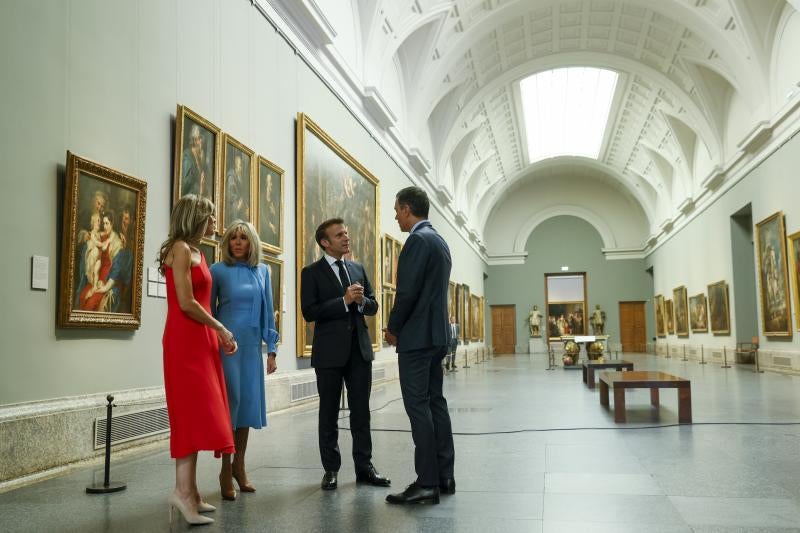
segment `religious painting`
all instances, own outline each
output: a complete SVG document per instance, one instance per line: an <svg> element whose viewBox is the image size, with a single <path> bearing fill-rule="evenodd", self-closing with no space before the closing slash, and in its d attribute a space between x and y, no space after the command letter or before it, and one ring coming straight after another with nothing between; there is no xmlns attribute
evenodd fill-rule
<svg viewBox="0 0 800 533"><path fill-rule="evenodd" d="M202 255L204 256L206 264L210 267L215 262L219 261L219 243L211 239L203 238L200 243L198 247Z"/></svg>
<svg viewBox="0 0 800 533"><path fill-rule="evenodd" d="M469 334L470 323L469 319L470 305L470 289L468 285L464 284L460 284L457 288L457 313L456 320L459 325L461 335L461 339L464 343L468 343L470 337Z"/></svg>
<svg viewBox="0 0 800 533"><path fill-rule="evenodd" d="M704 333L708 332L708 315L706 297L704 292L689 298L689 310L691 331L694 333Z"/></svg>
<svg viewBox="0 0 800 533"><path fill-rule="evenodd" d="M283 307L283 261L268 255L262 253L262 261L268 268L270 279L274 318L277 331L281 334L283 333L282 325Z"/></svg>
<svg viewBox="0 0 800 533"><path fill-rule="evenodd" d="M665 315L667 334L675 334L674 306L673 300L669 299L665 299Z"/></svg>
<svg viewBox="0 0 800 533"><path fill-rule="evenodd" d="M547 307L547 330L549 339L557 339L565 335L586 335L585 315L585 301L578 301L576 302L548 302Z"/></svg>
<svg viewBox="0 0 800 533"><path fill-rule="evenodd" d="M796 327L800 331L800 232L796 232L788 237L789 246L790 270L790 275L794 290L794 299L796 318Z"/></svg>
<svg viewBox="0 0 800 533"><path fill-rule="evenodd" d="M470 315L471 319L470 330L470 340L477 341L480 339L480 298L475 295L471 295L470 300Z"/></svg>
<svg viewBox="0 0 800 533"><path fill-rule="evenodd" d="M59 327L91 328L138 329L141 322L141 306L147 185L144 181L68 152L63 221L58 322Z"/></svg>
<svg viewBox="0 0 800 533"><path fill-rule="evenodd" d="M218 165L222 134L219 128L184 105L178 105L176 115L175 154L175 163L173 189L173 205L182 195L193 194L207 198L217 205L217 187Z"/></svg>
<svg viewBox="0 0 800 533"><path fill-rule="evenodd" d="M383 285L386 287L394 288L396 285L397 259L395 242L397 242L393 237L388 234L384 234L382 246L382 263Z"/></svg>
<svg viewBox="0 0 800 533"><path fill-rule="evenodd" d="M325 220L337 217L343 218L349 230L352 251L349 259L362 263L372 286L380 286L381 260L378 216L379 180L374 176L315 123L303 113L299 113L297 120L297 182L296 205L297 250L296 273L299 281L302 268L319 259L322 253L314 238L316 228ZM314 325L304 322L299 305L296 313L297 333L297 357L310 356ZM378 316L365 317L375 350L380 348ZM296 298L300 301L301 285L298 280Z"/></svg>
<svg viewBox="0 0 800 533"><path fill-rule="evenodd" d="M253 171L254 151L250 149L229 135L225 133L222 160L221 209L219 231L221 236L230 224L237 220L252 222L253 181Z"/></svg>
<svg viewBox="0 0 800 533"><path fill-rule="evenodd" d="M456 293L456 283L452 281L449 281L448 286L448 320L450 316L454 318L457 316Z"/></svg>
<svg viewBox="0 0 800 533"><path fill-rule="evenodd" d="M711 330L714 335L730 335L730 319L729 304L728 285L724 280L708 285L708 300Z"/></svg>
<svg viewBox="0 0 800 533"><path fill-rule="evenodd" d="M388 324L389 316L394 304L395 296L395 292L393 291L384 289L382 296L382 302L381 306L383 327L385 328ZM383 347L389 346L385 339L383 339Z"/></svg>
<svg viewBox="0 0 800 533"><path fill-rule="evenodd" d="M685 337L689 335L689 317L687 295L687 290L685 286L681 286L673 289L674 303L674 319L675 329L678 336Z"/></svg>
<svg viewBox="0 0 800 533"><path fill-rule="evenodd" d="M485 297L481 296L479 304L479 311L480 317L479 322L480 328L479 341L483 342L485 339Z"/></svg>
<svg viewBox="0 0 800 533"><path fill-rule="evenodd" d="M756 224L756 235L758 255L758 267L760 286L760 297L763 332L765 336L791 336L792 332L787 263L786 243L783 213L779 211Z"/></svg>
<svg viewBox="0 0 800 533"><path fill-rule="evenodd" d="M255 223L262 245L266 251L275 254L281 254L283 250L283 206L284 172L280 167L259 155L258 160L257 194Z"/></svg>
<svg viewBox="0 0 800 533"><path fill-rule="evenodd" d="M654 296L654 313L656 328L657 337L666 337L666 317L665 304L663 296L659 294Z"/></svg>

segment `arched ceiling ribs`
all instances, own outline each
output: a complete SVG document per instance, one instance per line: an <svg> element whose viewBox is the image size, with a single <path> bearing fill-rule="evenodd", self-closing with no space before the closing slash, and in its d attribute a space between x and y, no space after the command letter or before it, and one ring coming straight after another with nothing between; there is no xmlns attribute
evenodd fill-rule
<svg viewBox="0 0 800 533"><path fill-rule="evenodd" d="M683 188L682 181L679 175L677 177L675 169L671 162L666 159L658 150L642 142L644 150L651 162L650 172L655 171L661 178L661 182L667 189L668 196L674 198L676 193L680 195Z"/></svg>
<svg viewBox="0 0 800 533"><path fill-rule="evenodd" d="M742 51L742 47L736 35L717 24L711 19L703 14L703 10L693 6L683 0L664 0L657 2L650 0L629 0L621 4L636 7L657 13L663 18L685 27L695 35L710 43L719 59L730 65L731 70L744 80L752 70L752 62ZM551 9L557 10L562 2L531 2L527 0L517 0L486 11L486 15L475 21L464 32L448 36L447 48L439 47L442 57L434 62L430 62L424 75L424 79L436 79L437 73L453 71L456 65L462 62L465 54L490 33L520 18ZM423 101L428 102L429 107L433 106L436 99L432 93L421 94ZM552 31L559 31L558 26Z"/></svg>
<svg viewBox="0 0 800 533"><path fill-rule="evenodd" d="M419 84L419 73L430 59L435 43L445 19L443 15L427 22L413 31L396 50L396 56L402 72L402 78L408 91Z"/></svg>
<svg viewBox="0 0 800 533"><path fill-rule="evenodd" d="M449 158L453 174L453 180L454 188L458 186L462 175L465 171L465 166L468 160L468 157L472 150L472 145L478 132L477 125L467 132L454 148Z"/></svg>
<svg viewBox="0 0 800 533"><path fill-rule="evenodd" d="M695 88L696 94L692 95L705 110L707 116L719 139L724 138L725 124L729 102L735 90L728 80L713 70L700 63L684 58L683 62L695 82Z"/></svg>
<svg viewBox="0 0 800 533"><path fill-rule="evenodd" d="M490 152L481 158L468 174L463 187L461 187L464 191L465 195L466 205L469 209L468 213L471 212L474 206L475 200L475 193L482 178L484 178L488 163L496 156L496 153Z"/></svg>
<svg viewBox="0 0 800 533"><path fill-rule="evenodd" d="M666 123L677 146L681 155L681 158L685 164L685 171L691 175L695 158L695 150L698 138L696 132L684 122L675 116L667 112L662 110L662 117Z"/></svg>
<svg viewBox="0 0 800 533"><path fill-rule="evenodd" d="M636 187L632 179L628 176L622 174L614 168L600 161L583 157L564 156L540 161L498 181L481 191L476 191L474 205L478 206L476 217L476 226L482 234L489 216L494 206L498 204L512 186L522 180L537 179L537 175L544 174L548 171L559 167L572 165L590 170L611 181L619 184L621 190L641 206L650 225L654 225L655 219L656 207L651 196L642 191L641 187Z"/></svg>
<svg viewBox="0 0 800 533"><path fill-rule="evenodd" d="M457 117L460 110L458 103L459 95L463 88L463 82L459 82L451 87L443 96L427 118L427 120L422 120L419 126L427 125L430 137L432 147L433 155L439 154L445 152L444 142L447 138L447 134L451 125L455 123Z"/></svg>
<svg viewBox="0 0 800 533"><path fill-rule="evenodd" d="M613 249L617 247L617 239L613 231L608 225L603 218L592 211L583 207L572 205L557 205L536 213L532 214L532 216L522 224L516 233L514 240L514 253L525 253L528 239L538 225L552 218L559 216L573 216L582 219L594 227L600 235L603 242L603 249Z"/></svg>
<svg viewBox="0 0 800 533"><path fill-rule="evenodd" d="M761 69L761 79L768 79L770 59L774 42L774 35L782 13L787 3L783 0L728 0L734 18L742 33L754 59L754 68Z"/></svg>

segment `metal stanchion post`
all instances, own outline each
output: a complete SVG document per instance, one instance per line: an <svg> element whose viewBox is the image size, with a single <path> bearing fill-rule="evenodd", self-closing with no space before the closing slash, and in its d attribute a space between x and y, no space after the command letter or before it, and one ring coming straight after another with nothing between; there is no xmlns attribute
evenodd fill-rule
<svg viewBox="0 0 800 533"><path fill-rule="evenodd" d="M464 350L465 358L465 362L462 368L470 368L470 365L468 364L469 354L469 350L467 349Z"/></svg>
<svg viewBox="0 0 800 533"><path fill-rule="evenodd" d="M670 352L669 345L670 344L666 343L666 353L665 358L671 358Z"/></svg>
<svg viewBox="0 0 800 533"><path fill-rule="evenodd" d="M704 347L705 346L701 345L701 359L699 364L703 365L707 364L704 360Z"/></svg>
<svg viewBox="0 0 800 533"><path fill-rule="evenodd" d="M555 357L553 350L550 348L548 348L548 366L546 370L550 371L555 369L554 357Z"/></svg>
<svg viewBox="0 0 800 533"><path fill-rule="evenodd" d="M107 407L106 430L104 481L102 485L96 483L90 486L86 487L86 492L90 494L101 494L121 491L126 489L126 484L119 482L110 482L110 475L111 436L111 430L112 410L114 397L111 394L106 397L108 403Z"/></svg>
<svg viewBox="0 0 800 533"><path fill-rule="evenodd" d="M755 363L755 369L752 371L755 373L764 373L764 371L760 369L759 362L759 354L758 345L755 345L754 357Z"/></svg>
<svg viewBox="0 0 800 533"><path fill-rule="evenodd" d="M727 364L727 355L726 348L727 347L723 346L723 358L724 358L722 367L720 368L731 368L731 366Z"/></svg>
<svg viewBox="0 0 800 533"><path fill-rule="evenodd" d="M686 356L686 344L684 344L683 347L683 357L682 361L687 362L685 361L689 361L688 360Z"/></svg>

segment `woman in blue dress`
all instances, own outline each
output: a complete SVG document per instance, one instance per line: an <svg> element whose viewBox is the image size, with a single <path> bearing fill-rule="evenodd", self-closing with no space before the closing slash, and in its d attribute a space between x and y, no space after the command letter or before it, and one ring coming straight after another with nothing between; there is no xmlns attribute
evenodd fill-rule
<svg viewBox="0 0 800 533"><path fill-rule="evenodd" d="M211 304L213 316L232 332L238 343L238 351L232 356L222 357L235 445L235 455L223 454L219 479L223 499L234 500L237 496L232 482L235 478L241 492L255 492L255 487L250 483L245 470L245 455L250 428L259 429L267 425L264 370L261 342L267 343L267 374L276 371L276 343L279 337L274 319L271 283L267 266L261 262L261 244L254 225L237 219L225 232L221 245L222 261L211 266L212 283Z"/></svg>

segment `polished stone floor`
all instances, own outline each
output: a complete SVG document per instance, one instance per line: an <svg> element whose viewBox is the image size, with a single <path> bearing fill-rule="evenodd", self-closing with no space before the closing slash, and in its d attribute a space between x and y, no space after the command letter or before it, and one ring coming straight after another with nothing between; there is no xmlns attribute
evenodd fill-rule
<svg viewBox="0 0 800 533"><path fill-rule="evenodd" d="M455 432L457 493L436 506L397 507L384 503L388 489L356 485L351 461L349 433L341 432L340 441L344 458L338 491L324 492L318 488L322 473L317 453L316 410L271 414L269 428L252 434L248 457L250 477L259 490L233 502L221 501L217 483L217 464L210 454L202 454L198 467L201 492L218 508L213 525L194 528L205 531L342 532L618 532L689 532L800 531L800 377L752 373L748 367L726 368L643 355L626 356L640 369L658 369L691 379L694 425L677 426L677 394L672 390L661 391L661 410L651 407L646 389L627 392L628 424L615 425L612 412L599 406L598 391L585 388L579 371L558 369L546 372L543 359L526 355L501 356L444 377ZM112 478L127 482L127 491L104 496L84 495L84 486L103 475L100 469L85 469L0 495L0 531L119 532L181 531L189 528L182 520L169 525L166 498L174 483L174 469L165 450L114 462ZM396 381L373 390L374 464L393 480L393 492L413 480L411 437Z"/></svg>

